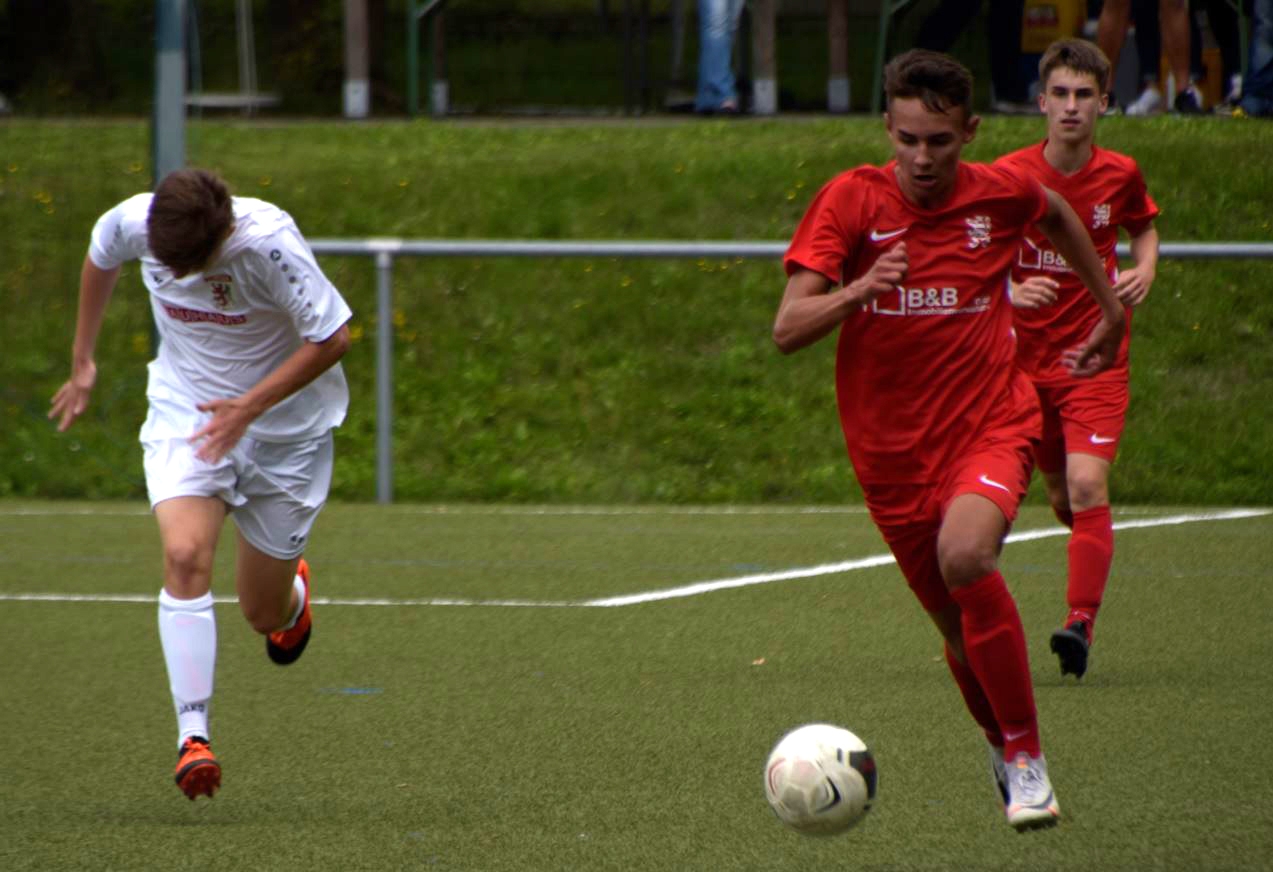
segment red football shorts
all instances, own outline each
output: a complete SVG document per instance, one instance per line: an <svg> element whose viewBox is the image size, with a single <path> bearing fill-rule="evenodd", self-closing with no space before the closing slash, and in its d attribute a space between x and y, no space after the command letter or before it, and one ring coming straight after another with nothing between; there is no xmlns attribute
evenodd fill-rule
<svg viewBox="0 0 1273 872"><path fill-rule="evenodd" d="M1112 463L1117 453L1129 400L1128 383L1124 379L1078 379L1062 384L1045 385L1035 384L1043 414L1043 437L1034 455L1041 472L1053 474L1065 470L1065 456L1074 452L1096 456Z"/></svg>
<svg viewBox="0 0 1273 872"><path fill-rule="evenodd" d="M908 583L926 611L939 611L953 602L940 571L937 556L937 538L947 508L956 497L966 494L977 494L993 502L1011 526L1028 488L1033 468L1032 456L1039 425L1038 408L1032 405L1014 419L989 431L964 454L953 462L944 478L936 484L863 485L868 508Z"/></svg>

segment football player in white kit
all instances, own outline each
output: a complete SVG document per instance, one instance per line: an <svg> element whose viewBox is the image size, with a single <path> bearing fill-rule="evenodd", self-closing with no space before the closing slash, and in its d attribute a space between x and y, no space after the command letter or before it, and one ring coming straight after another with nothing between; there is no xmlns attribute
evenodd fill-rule
<svg viewBox="0 0 1273 872"><path fill-rule="evenodd" d="M333 462L332 429L342 423L349 394L339 361L348 348L350 308L322 272L291 216L266 201L232 196L217 175L186 168L167 175L152 194L138 194L113 207L96 222L82 270L70 379L54 394L49 415L65 431L85 409L96 380L94 350L109 299L125 262L138 259L161 343L148 368L148 415L140 431L148 495L159 527L164 556L164 584L159 596L159 633L178 721L177 785L192 801L199 793L211 797L221 784L221 768L209 746L208 713L213 690L216 638L211 579L215 549L227 514L233 514L237 531L236 591L244 618L265 637L268 656L286 665L298 659L311 635L309 569L302 557L311 528L327 497Z"/></svg>

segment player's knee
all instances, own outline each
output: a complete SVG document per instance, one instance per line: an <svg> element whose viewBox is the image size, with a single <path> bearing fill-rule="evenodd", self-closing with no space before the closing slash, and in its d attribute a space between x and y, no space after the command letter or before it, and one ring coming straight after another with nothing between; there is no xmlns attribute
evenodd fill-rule
<svg viewBox="0 0 1273 872"><path fill-rule="evenodd" d="M209 582L211 567L211 558L193 542L174 542L165 544L164 553L166 577L169 584L183 591L204 586Z"/></svg>
<svg viewBox="0 0 1273 872"><path fill-rule="evenodd" d="M1103 476L1094 474L1081 474L1071 477L1069 484L1069 503L1073 511L1082 511L1108 502L1107 484Z"/></svg>
<svg viewBox="0 0 1273 872"><path fill-rule="evenodd" d="M995 549L976 542L940 543L938 557L942 574L949 588L959 587L970 583L994 571L997 567L997 554Z"/></svg>

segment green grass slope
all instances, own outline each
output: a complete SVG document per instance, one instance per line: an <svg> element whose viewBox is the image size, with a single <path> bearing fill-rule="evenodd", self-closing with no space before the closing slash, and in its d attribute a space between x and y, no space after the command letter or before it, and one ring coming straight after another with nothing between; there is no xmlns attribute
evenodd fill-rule
<svg viewBox="0 0 1273 872"><path fill-rule="evenodd" d="M834 502L857 496L833 410L831 341L785 359L774 350L768 332L784 281L779 263L689 260L400 258L394 268L396 497L403 500ZM887 144L877 119L828 120L354 124L201 122L188 127L188 160L224 173L237 193L268 198L291 212L309 237L786 240L818 187L844 167L887 159ZM124 275L99 346L100 382L88 416L62 437L44 419L49 397L67 374L79 268L93 221L106 207L150 185L148 129L144 121L0 123L0 290L5 348L0 357L0 494L93 498L143 494L136 434L144 413L143 387L151 339L148 307L135 271ZM1132 412L1112 487L1123 502L1266 503L1273 456L1272 262L1164 260L1150 300L1135 316ZM1101 143L1136 155L1164 212L1159 226L1165 241L1269 240L1273 177L1267 124L1166 117L1102 120ZM355 345L345 361L355 400L339 434L335 497L374 498L374 336L377 328L372 264L368 258L328 257L322 265L355 307ZM987 161L1042 134L1038 119L988 118L967 155Z"/></svg>

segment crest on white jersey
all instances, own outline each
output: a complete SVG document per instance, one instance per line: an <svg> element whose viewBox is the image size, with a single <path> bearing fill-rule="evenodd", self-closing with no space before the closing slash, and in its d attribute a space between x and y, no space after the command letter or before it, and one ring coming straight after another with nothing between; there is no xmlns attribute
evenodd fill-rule
<svg viewBox="0 0 1273 872"><path fill-rule="evenodd" d="M232 276L228 274L217 274L204 277L211 289L213 302L217 309L224 310L229 309L233 302L233 291Z"/></svg>
<svg viewBox="0 0 1273 872"><path fill-rule="evenodd" d="M986 215L977 215L966 218L968 238L968 246L970 250L989 246L991 239L991 218Z"/></svg>

